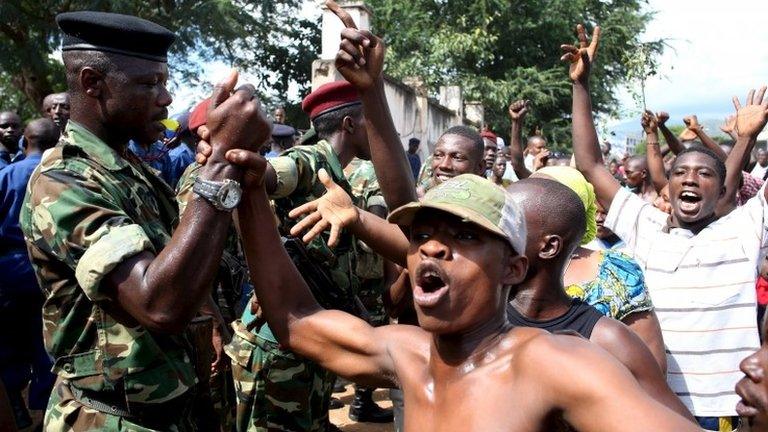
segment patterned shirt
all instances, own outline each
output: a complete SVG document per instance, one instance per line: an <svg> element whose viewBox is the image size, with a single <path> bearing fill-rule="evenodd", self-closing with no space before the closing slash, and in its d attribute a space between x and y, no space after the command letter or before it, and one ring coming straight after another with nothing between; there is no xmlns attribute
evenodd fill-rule
<svg viewBox="0 0 768 432"><path fill-rule="evenodd" d="M79 389L125 393L126 403L161 403L182 395L196 383L195 371L188 355L188 344L184 337L153 333L140 325L131 325L112 316L105 307L112 301L101 281L123 261L145 250L157 255L168 243L178 218L173 191L144 164L137 160L127 160L81 125L70 119L67 126L67 134L54 149L48 151L32 175L21 214L21 225L35 272L46 299L43 309L45 347L55 361L53 371Z"/></svg>
<svg viewBox="0 0 768 432"><path fill-rule="evenodd" d="M566 288L566 292L573 297L580 298L604 315L621 321L633 313L652 310L653 305L645 283L643 272L635 261L629 257L615 250L600 251L601 257L597 276L594 280L572 285Z"/></svg>
<svg viewBox="0 0 768 432"><path fill-rule="evenodd" d="M755 284L760 254L768 245L766 233L768 210L762 190L744 205L711 223L697 234L685 229L669 227L669 216L625 189L620 189L614 198L604 225L626 241L625 251L637 261L644 273L660 324L667 351L668 379L671 388L696 417L724 417L736 415L735 408L739 398L733 389L743 374L739 369L741 359L760 348L757 325Z"/></svg>

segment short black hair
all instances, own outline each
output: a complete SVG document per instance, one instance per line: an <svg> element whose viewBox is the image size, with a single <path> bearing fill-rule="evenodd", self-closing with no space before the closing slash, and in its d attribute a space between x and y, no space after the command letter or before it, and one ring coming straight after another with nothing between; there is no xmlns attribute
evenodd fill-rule
<svg viewBox="0 0 768 432"><path fill-rule="evenodd" d="M312 120L313 127L320 139L326 139L328 138L341 129L343 119L348 116L354 118L358 118L358 116L362 115L362 104L355 104L353 105L347 106L321 114L316 117Z"/></svg>
<svg viewBox="0 0 768 432"><path fill-rule="evenodd" d="M478 159L483 159L484 147L483 139L477 131L472 127L461 125L457 125L451 127L445 131L442 135L458 135L468 139L473 143L473 151Z"/></svg>
<svg viewBox="0 0 768 432"><path fill-rule="evenodd" d="M109 73L113 73L119 69L114 56L104 52L96 51L81 50L79 51L66 51L62 53L62 59L65 67L67 84L70 92L79 92L79 74L83 68L89 67L105 75Z"/></svg>
<svg viewBox="0 0 768 432"><path fill-rule="evenodd" d="M726 168L724 162L711 150L705 147L698 145L692 145L680 152L675 159L672 166L673 171L681 157L682 156L689 153L698 153L706 155L714 161L715 169L720 179L721 186L725 184L726 172Z"/></svg>

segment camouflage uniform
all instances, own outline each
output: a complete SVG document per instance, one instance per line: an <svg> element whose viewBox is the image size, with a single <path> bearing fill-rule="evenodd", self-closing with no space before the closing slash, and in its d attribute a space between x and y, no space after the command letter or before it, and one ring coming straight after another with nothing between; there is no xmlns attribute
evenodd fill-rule
<svg viewBox="0 0 768 432"><path fill-rule="evenodd" d="M325 431L328 427L328 408L334 376L312 361L280 348L268 325L261 322L246 309L241 320L232 324L235 332L232 342L224 348L233 361L233 372L238 401L237 418L237 431L261 431L274 430L297 431ZM315 145L294 147L269 161L277 175L277 186L272 195L281 233L287 234L295 222L287 216L289 211L322 195L326 191L317 177L318 170L323 167L338 185L350 193L350 187L344 175L342 167L330 144L322 139ZM351 297L359 286L354 270L353 237L343 231L338 246L332 250L327 246L325 233L306 246L309 256L328 271L337 287Z"/></svg>
<svg viewBox="0 0 768 432"><path fill-rule="evenodd" d="M141 326L118 321L103 307L111 300L101 283L104 277L121 262L143 251L158 253L165 247L178 220L178 211L172 190L142 162L125 159L82 126L71 120L67 124L67 136L53 149L48 151L32 175L20 219L35 273L46 298L43 308L44 338L47 352L54 358L53 370L58 376L45 416L45 430L158 430L173 431L196 430L187 413L197 380L191 358L192 348L185 336L154 333Z"/></svg>
<svg viewBox="0 0 768 432"><path fill-rule="evenodd" d="M424 189L425 191L429 189L434 186L432 177L433 173L432 166L433 157L431 154L424 162L420 170L419 175L416 182L416 186Z"/></svg>
<svg viewBox="0 0 768 432"><path fill-rule="evenodd" d="M355 272L360 281L360 287L358 291L358 296L370 315L370 323L375 326L387 325L389 321L382 298L385 287L384 270L384 261L382 257L371 250L364 242L358 240L354 242L356 263ZM350 165L348 180L352 189L352 194L356 206L368 210L376 206L386 209L386 203L381 192L372 162L355 159Z"/></svg>
<svg viewBox="0 0 768 432"><path fill-rule="evenodd" d="M243 311L243 291L248 285L247 267L241 245L234 227L232 225L222 255L222 259L216 281L212 291L212 296L224 320L227 325L237 319ZM236 402L234 384L232 380L232 371L224 365L220 372L211 375L208 385L205 389L209 394L211 404L223 431L232 431L235 425L235 412ZM188 166L179 179L176 197L181 217L194 194L193 187L202 166L195 162ZM222 361L228 363L229 359L225 357Z"/></svg>

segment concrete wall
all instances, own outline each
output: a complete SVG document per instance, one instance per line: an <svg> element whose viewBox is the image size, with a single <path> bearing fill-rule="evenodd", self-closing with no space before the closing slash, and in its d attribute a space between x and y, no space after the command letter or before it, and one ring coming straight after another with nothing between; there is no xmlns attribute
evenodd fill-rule
<svg viewBox="0 0 768 432"><path fill-rule="evenodd" d="M439 136L448 128L455 125L470 125L479 129L482 123L482 107L473 102L470 111L476 115L480 112L480 117L474 120L468 119L456 111L440 104L436 99L430 98L423 87L413 87L393 79L385 77L385 90L388 103L395 127L400 137L404 149L407 149L408 140L413 137L421 139L421 146L419 152L423 160L430 155ZM336 70L332 60L317 60L313 63L312 80L312 91L328 82L344 79ZM459 98L455 103L462 107L463 113L464 102Z"/></svg>

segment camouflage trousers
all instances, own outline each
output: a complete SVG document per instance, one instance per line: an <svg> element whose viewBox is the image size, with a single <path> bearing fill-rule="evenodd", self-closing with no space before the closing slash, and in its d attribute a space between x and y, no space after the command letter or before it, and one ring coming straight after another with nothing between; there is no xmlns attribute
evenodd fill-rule
<svg viewBox="0 0 768 432"><path fill-rule="evenodd" d="M47 432L66 432L115 431L148 432L162 431L167 432L194 432L198 429L189 414L189 409L170 409L165 411L163 415L149 421L150 425L143 422L141 425L127 418L102 412L85 406L74 397L68 381L58 378L51 394L45 414L43 429Z"/></svg>
<svg viewBox="0 0 768 432"><path fill-rule="evenodd" d="M335 376L318 365L291 352L280 349L277 344L252 333L238 320L232 324L234 331L232 342L225 347L225 351L232 360L232 369L237 399L236 423L238 432L284 431L299 432L309 431L318 432L325 432L329 426L328 412L332 387Z"/></svg>

